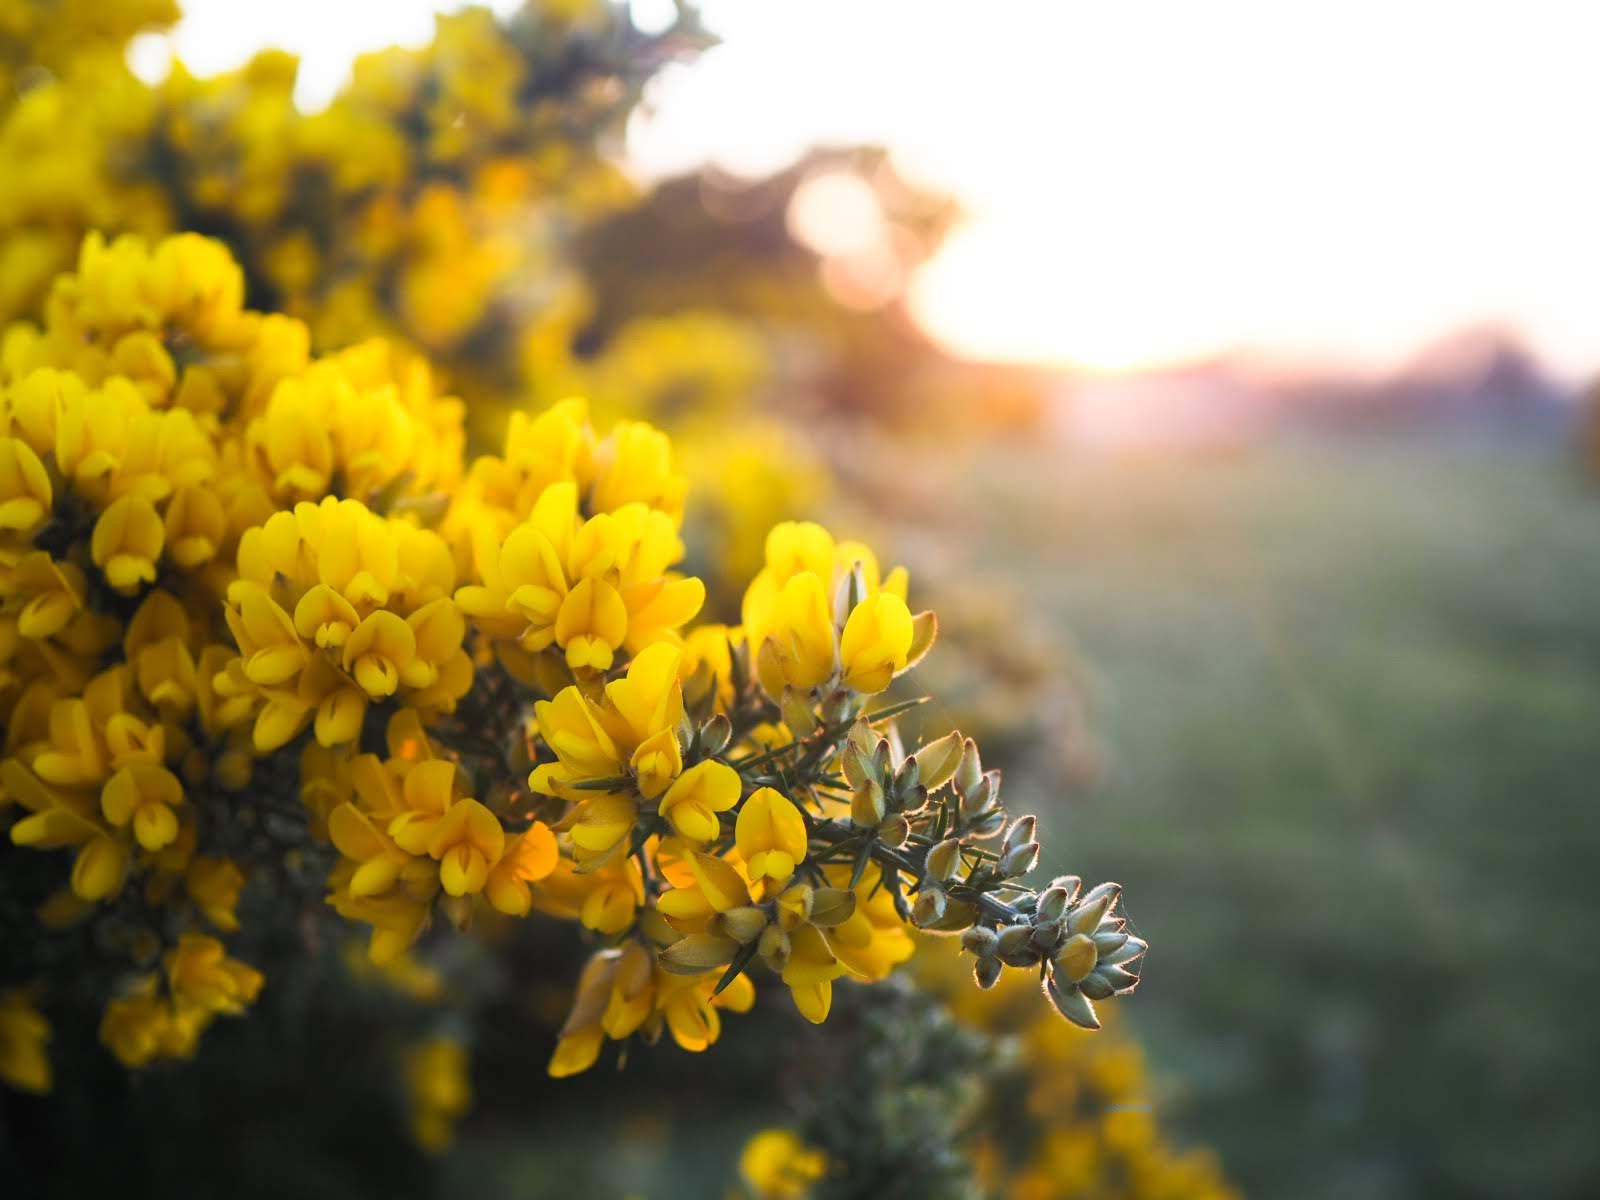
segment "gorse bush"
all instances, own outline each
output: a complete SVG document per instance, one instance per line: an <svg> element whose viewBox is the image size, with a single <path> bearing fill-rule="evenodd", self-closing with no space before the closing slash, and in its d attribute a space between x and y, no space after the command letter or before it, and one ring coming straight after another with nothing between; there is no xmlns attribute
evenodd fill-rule
<svg viewBox="0 0 1600 1200"><path fill-rule="evenodd" d="M386 1130L366 1104L393 1091L419 1147L449 1144L495 1041L535 1047L549 1077L568 1078L658 1041L701 1052L719 1040L725 1013L794 1023L754 1068L760 1079L808 1080L794 1125L751 1141L741 1177L756 1195L856 1195L886 1177L929 1197L1002 1189L1041 1197L1064 1178L1050 1147L1107 1125L1098 1108L1014 1113L1004 1100L1093 1074L1070 1026L1097 1027L1096 1005L1136 986L1145 945L1125 924L1117 885L1031 877L1041 856L1032 817L1006 813L999 770L961 733L916 738L915 670L939 633L905 570L795 514L830 489L829 471L778 422L750 414L776 370L753 326L707 307L615 320L597 341L577 244L594 223L638 202L607 146L654 72L706 43L690 7L663 33L641 32L623 4L538 0L502 20L479 8L442 18L430 46L366 56L325 111L295 106L293 59L268 51L233 73L140 83L122 61L128 37L177 17L159 0L98 4L0 0L0 945L0 1079L68 1133L115 1120L134 1148L209 1109L227 1078L236 1123L266 1119L275 1099L365 1114L352 1128ZM979 703L937 697L1015 742L1037 744L1035 679L1060 674L1013 620L955 612L964 670L1005 682ZM1080 1190L1210 1195L1212 1175L1183 1175L1152 1141L1141 1158L1104 1153ZM0 1122L0 1163L54 1163L47 1139ZM950 935L937 984L903 977L921 932ZM313 1138L275 1123L287 1187ZM948 964L961 961L962 993L1007 999L950 1014ZM308 1059L349 1051L351 1070L313 1086ZM1023 1022L1042 1048L1034 1076L1007 1048ZM701 1068L738 1085L748 1044ZM390 1154L380 1191L405 1180L406 1159ZM731 1147L751 1127L730 1110ZM1004 1029L970 1016L1004 1008Z"/></svg>
<svg viewBox="0 0 1600 1200"><path fill-rule="evenodd" d="M984 987L1007 966L1037 970L1060 1013L1093 1027L1094 1002L1133 988L1143 943L1122 930L1116 885L1025 884L1040 855L1031 817L1008 819L975 744L954 734L908 750L892 724L908 703L877 699L933 645L935 617L911 612L905 571L883 573L870 550L803 523L774 528L736 628L695 624L704 585L677 571L685 480L662 433L627 421L598 438L580 400L512 420L502 454L462 464L461 404L436 392L426 364L376 341L314 359L299 321L245 310L241 273L221 244L190 234L148 244L89 236L75 272L56 280L40 325L14 324L0 342L0 541L6 757L0 767L13 860L39 853L60 864L54 889L38 897L38 927L7 961L21 989L6 1001L1 1069L19 1086L49 1087L46 1014L59 992L83 992L104 1006L101 1040L128 1067L192 1054L209 1023L248 1012L264 977L228 949L243 888L274 888L284 921L321 902L370 929L371 960L390 964L438 921L467 930L483 912L577 920L598 939L549 1069L560 1076L592 1066L606 1041L668 1034L688 1051L716 1041L721 1011L749 1008L757 965L778 976L807 1020L826 1019L836 979L880 980L912 953L911 927L959 933ZM429 1111L453 1112L449 1064L419 1057L415 1073ZM51 971L54 941L90 926L94 969ZM7 868L8 885L39 876Z"/></svg>

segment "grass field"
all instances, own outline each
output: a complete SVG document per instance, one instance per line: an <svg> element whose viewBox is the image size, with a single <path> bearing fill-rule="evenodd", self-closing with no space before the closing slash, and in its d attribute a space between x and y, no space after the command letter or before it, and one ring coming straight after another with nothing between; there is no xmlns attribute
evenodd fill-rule
<svg viewBox="0 0 1600 1200"><path fill-rule="evenodd" d="M1109 771L1087 791L1061 797L1046 780L1032 780L1064 865L1125 881L1138 925L1153 944L1143 990L1126 1007L1147 1043L1176 1132L1218 1146L1231 1172L1253 1196L1578 1195L1600 1184L1600 976L1590 942L1600 903L1600 499L1558 454L1343 444L1288 447L1199 460L1066 461L1045 446L985 453L959 531L973 567L1015 581L1078 651Z"/></svg>

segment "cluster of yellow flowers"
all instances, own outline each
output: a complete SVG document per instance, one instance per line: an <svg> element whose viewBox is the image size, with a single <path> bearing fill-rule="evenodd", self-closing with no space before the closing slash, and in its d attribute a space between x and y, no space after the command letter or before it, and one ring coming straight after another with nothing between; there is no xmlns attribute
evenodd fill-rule
<svg viewBox="0 0 1600 1200"><path fill-rule="evenodd" d="M245 1011L263 984L216 936L251 937L237 910L258 877L280 905L302 865L324 863L329 906L370 928L372 961L394 964L441 916L464 929L481 909L519 918L535 910L578 921L599 939L549 1067L558 1077L590 1067L606 1042L669 1032L687 1050L716 1041L722 1011L749 1008L756 961L777 973L808 1020L826 1018L837 979L880 980L912 954L911 927L963 931L985 986L1007 965L1042 966L1061 1011L1092 1025L1090 1000L1131 988L1142 943L1119 932L1114 887L1030 889L1019 880L1039 857L1029 817L1008 824L974 744L954 733L908 753L891 724L907 704L872 705L933 643L937 622L908 608L906 571L882 572L871 550L806 523L774 527L737 627L696 626L705 586L678 570L686 483L661 432L626 420L598 438L580 399L512 419L502 453L462 465L461 404L437 394L425 363L379 342L312 359L303 323L244 309L241 273L220 243L181 234L156 243L88 236L75 271L54 283L40 324L13 324L0 342L0 816L15 850L4 879L26 889L38 874L14 855L73 850L71 868L36 897L42 942L87 925L122 957L107 973L20 978L0 1022L0 1064L13 1082L39 1087L46 1025L29 998L95 989L104 1043L128 1066L191 1053L211 1018ZM429 1142L464 1101L439 1063L420 1058L412 1076Z"/></svg>
<svg viewBox="0 0 1600 1200"><path fill-rule="evenodd" d="M425 49L390 49L361 57L341 94L321 112L302 112L294 102L297 62L288 54L266 50L237 71L198 79L177 63L167 80L145 86L120 62L120 42L138 29L176 19L172 0L96 0L95 4L7 0L0 7L0 49L39 69L8 105L9 87L0 101L0 321L32 308L88 229L156 235L186 228L224 229L257 294L308 323L318 348L343 345L377 333L396 333L463 379L512 388L520 365L570 377L573 317L584 312L584 284L569 256L574 230L634 200L632 185L600 151L601 136L626 114L650 73L697 42L691 15L656 36L640 32L623 6L596 0L533 0L504 21L482 6L439 17L434 39ZM53 49L93 37L109 52L68 56Z"/></svg>

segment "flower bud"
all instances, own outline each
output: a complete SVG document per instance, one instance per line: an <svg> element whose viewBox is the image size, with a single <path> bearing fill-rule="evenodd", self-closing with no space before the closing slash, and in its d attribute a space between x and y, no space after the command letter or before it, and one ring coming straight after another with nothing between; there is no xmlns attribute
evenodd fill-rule
<svg viewBox="0 0 1600 1200"><path fill-rule="evenodd" d="M1024 966L1033 964L1039 960L1039 956L1031 941L1033 930L1032 925L1010 925L999 931L996 952L998 957L1011 965Z"/></svg>
<svg viewBox="0 0 1600 1200"><path fill-rule="evenodd" d="M917 753L919 782L930 791L938 789L953 777L963 757L963 741L959 733L953 732L919 748Z"/></svg>
<svg viewBox="0 0 1600 1200"><path fill-rule="evenodd" d="M738 943L731 938L707 932L687 935L658 954L657 960L664 969L675 974L698 974L732 962L737 953Z"/></svg>
<svg viewBox="0 0 1600 1200"><path fill-rule="evenodd" d="M998 867L1000 875L1006 878L1015 878L1026 874L1037 865L1041 849L1039 843L1030 841L1018 845L1003 854Z"/></svg>
<svg viewBox="0 0 1600 1200"><path fill-rule="evenodd" d="M1093 933L1119 897L1121 890L1120 884L1107 882L1100 884L1086 894L1068 918L1068 926L1074 933Z"/></svg>
<svg viewBox="0 0 1600 1200"><path fill-rule="evenodd" d="M1134 961L1144 955L1148 948L1148 944L1142 939L1129 936L1120 948L1101 954L1101 962L1110 965L1118 965Z"/></svg>
<svg viewBox="0 0 1600 1200"><path fill-rule="evenodd" d="M758 937L768 925L767 915L762 909L752 906L739 906L719 915L716 924L720 926L722 932L742 944L746 944Z"/></svg>
<svg viewBox="0 0 1600 1200"><path fill-rule="evenodd" d="M1135 988L1139 982L1139 976L1119 966L1104 964L1100 964L1089 978L1101 980L1112 989L1113 994L1129 991Z"/></svg>
<svg viewBox="0 0 1600 1200"><path fill-rule="evenodd" d="M818 724L811 703L809 695L792 687L785 687L780 703L780 711L783 722L798 740L807 737L816 731Z"/></svg>
<svg viewBox="0 0 1600 1200"><path fill-rule="evenodd" d="M892 758L891 749L887 738L880 738L873 749L872 770L874 777L881 779L890 775L892 767Z"/></svg>
<svg viewBox="0 0 1600 1200"><path fill-rule="evenodd" d="M870 777L870 755L866 756L848 741L840 756L840 761L845 780L853 790L866 784Z"/></svg>
<svg viewBox="0 0 1600 1200"><path fill-rule="evenodd" d="M1028 814L1016 819L1007 831L1002 844L1002 855L1009 853L1014 847L1034 841L1037 822L1036 817Z"/></svg>
<svg viewBox="0 0 1600 1200"><path fill-rule="evenodd" d="M779 896L776 903L777 915L779 926L786 931L791 930L810 919L813 911L815 892L811 885L804 883L796 883L785 889Z"/></svg>
<svg viewBox="0 0 1600 1200"><path fill-rule="evenodd" d="M875 778L870 778L856 788L852 798L851 813L851 821L858 826L869 828L875 827L882 823L887 814L887 804L883 789Z"/></svg>
<svg viewBox="0 0 1600 1200"><path fill-rule="evenodd" d="M1114 996L1116 990L1109 981L1096 971L1082 979L1077 985L1084 995L1092 1000L1107 1000Z"/></svg>
<svg viewBox="0 0 1600 1200"><path fill-rule="evenodd" d="M980 958L975 961L973 972L975 982L979 988L986 989L993 987L998 980L1002 970L1000 960L993 958Z"/></svg>
<svg viewBox="0 0 1600 1200"><path fill-rule="evenodd" d="M854 914L856 906L856 896L853 891L840 888L822 887L814 890L810 918L811 923L820 927L827 928L842 924Z"/></svg>
<svg viewBox="0 0 1600 1200"><path fill-rule="evenodd" d="M699 741L701 749L706 756L714 756L721 753L727 746L731 737L731 724L726 714L716 713L702 725L699 734Z"/></svg>
<svg viewBox="0 0 1600 1200"><path fill-rule="evenodd" d="M1053 888L1060 888L1067 892L1069 903L1076 899L1081 889L1082 882L1080 877L1075 875L1061 875L1053 879L1049 886Z"/></svg>
<svg viewBox="0 0 1600 1200"><path fill-rule="evenodd" d="M961 841L956 838L948 838L934 846L929 852L926 859L926 871L929 878L939 882L946 882L956 877L961 866Z"/></svg>
<svg viewBox="0 0 1600 1200"><path fill-rule="evenodd" d="M975 821L991 810L994 798L994 789L990 776L985 775L972 790L961 794L957 809L965 823Z"/></svg>
<svg viewBox="0 0 1600 1200"><path fill-rule="evenodd" d="M1064 975L1069 982L1076 984L1085 978L1096 966L1098 955L1093 941L1085 934L1077 934L1067 939L1054 956L1054 962L1058 973Z"/></svg>
<svg viewBox="0 0 1600 1200"><path fill-rule="evenodd" d="M1092 935L1097 950L1102 957L1112 953L1121 948L1127 942L1129 934L1116 930L1101 930Z"/></svg>
<svg viewBox="0 0 1600 1200"><path fill-rule="evenodd" d="M983 926L971 926L961 934L963 949L979 957L993 957L998 948L998 937L993 929Z"/></svg>
<svg viewBox="0 0 1600 1200"><path fill-rule="evenodd" d="M1070 897L1066 889L1053 885L1040 893L1036 909L1037 919L1042 922L1054 922L1059 920L1066 910Z"/></svg>
<svg viewBox="0 0 1600 1200"><path fill-rule="evenodd" d="M958 794L964 798L977 788L982 777L982 768L980 754L976 743L971 737L964 741L963 753L955 775L955 787Z"/></svg>
<svg viewBox="0 0 1600 1200"><path fill-rule="evenodd" d="M925 926L938 921L944 914L946 903L946 894L942 888L932 885L926 885L917 894L912 911L912 922L919 926Z"/></svg>
<svg viewBox="0 0 1600 1200"><path fill-rule="evenodd" d="M762 959L772 970L781 972L787 965L790 953L790 940L788 934L775 925L768 925L761 935L758 945L758 952Z"/></svg>
<svg viewBox="0 0 1600 1200"><path fill-rule="evenodd" d="M916 754L911 754L904 759L895 775L894 782L894 788L897 795L902 796L908 795L910 791L918 782L918 766Z"/></svg>
<svg viewBox="0 0 1600 1200"><path fill-rule="evenodd" d="M910 834L910 825L906 818L902 815L897 814L883 821L878 827L878 837L885 844L892 847L898 847L904 844Z"/></svg>
<svg viewBox="0 0 1600 1200"><path fill-rule="evenodd" d="M1046 983L1046 994L1060 1013L1073 1024L1091 1030L1100 1028L1100 1023L1087 996L1075 986L1069 984L1064 987L1053 973Z"/></svg>

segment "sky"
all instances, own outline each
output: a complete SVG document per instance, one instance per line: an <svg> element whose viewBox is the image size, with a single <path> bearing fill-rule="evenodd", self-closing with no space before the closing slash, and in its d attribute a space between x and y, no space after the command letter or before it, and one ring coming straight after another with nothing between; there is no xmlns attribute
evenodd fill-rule
<svg viewBox="0 0 1600 1200"><path fill-rule="evenodd" d="M628 138L634 169L650 178L710 161L745 175L778 169L814 143L881 143L907 177L954 194L967 215L950 240L910 281L909 302L921 323L954 350L972 357L1120 369L1156 366L1227 352L1385 368L1460 326L1500 323L1522 334L1567 377L1600 371L1600 166L1590 116L1600 109L1600 74L1593 65L1600 6L1547 0L1302 0L1093 0L703 0L702 13L724 44L659 80ZM230 67L265 43L302 53L302 100L325 101L356 51L428 38L432 0L278 0L272 5L190 0L175 47L196 70ZM641 18L659 17L669 0L638 0ZM166 50L141 47L148 70Z"/></svg>

